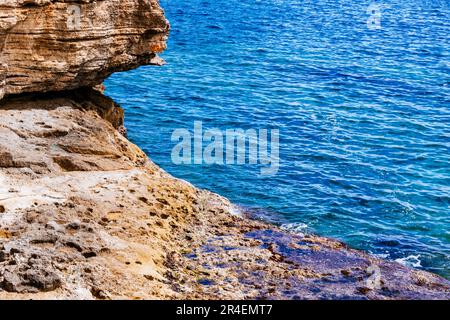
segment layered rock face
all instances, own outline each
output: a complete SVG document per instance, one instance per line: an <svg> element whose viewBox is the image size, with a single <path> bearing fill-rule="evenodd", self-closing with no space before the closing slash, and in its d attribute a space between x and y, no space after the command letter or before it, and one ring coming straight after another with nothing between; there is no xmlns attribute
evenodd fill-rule
<svg viewBox="0 0 450 320"><path fill-rule="evenodd" d="M126 70L144 64L160 64L155 52L164 50L168 24L156 0L0 0L0 96L6 96L0 103L0 299L173 299L177 298L238 299L321 299L343 298L364 299L450 299L450 282L435 275L407 268L394 262L384 261L347 247L336 241L315 236L290 234L274 226L249 219L226 199L177 179L157 167L142 151L123 136L124 112L115 102L92 88L112 72Z"/></svg>
<svg viewBox="0 0 450 320"><path fill-rule="evenodd" d="M27 92L42 92L68 90L85 86L93 86L100 83L113 72L128 70L146 64L160 64L161 60L155 54L165 49L167 33L169 25L157 0L4 0L0 0L0 98L5 95Z"/></svg>

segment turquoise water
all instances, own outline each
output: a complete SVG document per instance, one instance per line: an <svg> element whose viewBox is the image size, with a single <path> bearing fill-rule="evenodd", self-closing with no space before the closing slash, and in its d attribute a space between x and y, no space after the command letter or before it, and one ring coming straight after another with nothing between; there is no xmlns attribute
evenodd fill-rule
<svg viewBox="0 0 450 320"><path fill-rule="evenodd" d="M311 232L340 239L353 246L390 259L394 259L450 277L450 1L394 1L206 0L160 0L172 25L168 49L162 56L169 63L163 67L143 67L133 71L114 75L106 82L107 93L125 108L130 139L144 149L156 163L174 175L221 194L235 202L250 208L253 215L301 232ZM171 134L176 127L193 131L194 121L203 121L203 128L241 128L245 129L276 128L280 130L280 169L276 176L260 176L260 167L255 165L175 165L171 159L171 152L176 143L171 141ZM381 5L380 29L369 28L367 8L372 3Z"/></svg>

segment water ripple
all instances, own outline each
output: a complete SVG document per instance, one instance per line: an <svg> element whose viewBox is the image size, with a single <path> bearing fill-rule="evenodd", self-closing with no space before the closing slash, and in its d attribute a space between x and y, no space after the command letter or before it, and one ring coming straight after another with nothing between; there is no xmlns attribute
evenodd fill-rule
<svg viewBox="0 0 450 320"><path fill-rule="evenodd" d="M257 209L255 215L300 232L313 232L341 239L358 248L450 277L450 41L450 2L446 0L427 1L423 0L379 2L382 6L381 30L368 30L367 1L287 0L233 0L223 1L201 0L160 0L173 27L165 59L169 64L163 68L143 67L135 71L113 75L107 82L107 92L125 107L130 138L143 148L164 169L199 186L218 192L243 205ZM247 165L239 166L176 166L171 161L171 133L176 128L192 129L194 120L202 120L205 128L280 128L281 167L277 177L259 178L259 168Z"/></svg>

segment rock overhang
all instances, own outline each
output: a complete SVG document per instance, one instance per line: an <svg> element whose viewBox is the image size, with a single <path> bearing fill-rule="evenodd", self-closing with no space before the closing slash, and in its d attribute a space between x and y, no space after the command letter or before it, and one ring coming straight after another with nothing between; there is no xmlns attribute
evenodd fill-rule
<svg viewBox="0 0 450 320"><path fill-rule="evenodd" d="M125 71L144 65L154 64L159 65L162 61L156 54L165 50L170 26L157 0L0 0L0 99L7 95L35 92L42 92L72 90L82 87L91 87L99 84L114 72Z"/></svg>

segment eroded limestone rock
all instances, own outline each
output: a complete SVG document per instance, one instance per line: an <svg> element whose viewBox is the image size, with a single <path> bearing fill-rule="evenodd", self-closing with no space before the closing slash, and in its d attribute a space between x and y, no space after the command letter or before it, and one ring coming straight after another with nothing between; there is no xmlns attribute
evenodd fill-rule
<svg viewBox="0 0 450 320"><path fill-rule="evenodd" d="M69 90L85 86L90 87L97 85L114 72L127 70L148 64L162 64L161 59L155 54L166 49L166 41L169 25L157 0L58 0L0 0L0 98L5 95L29 92L40 92Z"/></svg>
<svg viewBox="0 0 450 320"><path fill-rule="evenodd" d="M396 263L377 259L332 240L319 237L289 234L276 227L235 215L237 210L228 200L174 178L152 163L142 151L124 137L123 110L100 92L85 88L98 85L113 72L127 70L145 64L161 64L156 54L165 48L168 24L156 0L0 0L0 97L22 93L2 100L0 106L0 299L202 299L281 299L450 299L450 282L435 275L407 268ZM23 94L23 93L51 91L47 94Z"/></svg>
<svg viewBox="0 0 450 320"><path fill-rule="evenodd" d="M236 208L226 199L172 177L152 163L143 152L120 134L118 129L123 121L121 108L96 91L84 89L60 94L30 95L4 99L0 104L0 227L0 299L177 299L282 299L450 299L450 282L436 275L407 268L395 262L381 260L359 251L353 250L336 241L313 236L288 234L276 227L235 215Z"/></svg>

